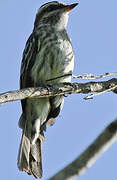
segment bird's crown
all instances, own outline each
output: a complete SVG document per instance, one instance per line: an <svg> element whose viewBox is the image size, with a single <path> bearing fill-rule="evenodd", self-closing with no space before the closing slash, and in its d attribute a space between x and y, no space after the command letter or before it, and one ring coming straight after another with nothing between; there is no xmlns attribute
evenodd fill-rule
<svg viewBox="0 0 117 180"><path fill-rule="evenodd" d="M65 3L56 1L51 1L53 2L49 2L42 5L39 9L39 11L47 10L48 11L56 10L56 9L65 7Z"/></svg>

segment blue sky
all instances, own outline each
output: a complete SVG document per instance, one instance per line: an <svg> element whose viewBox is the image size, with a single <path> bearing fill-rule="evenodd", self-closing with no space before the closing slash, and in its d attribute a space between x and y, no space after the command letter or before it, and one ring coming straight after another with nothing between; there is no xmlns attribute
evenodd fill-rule
<svg viewBox="0 0 117 180"><path fill-rule="evenodd" d="M43 180L49 177L55 173L77 157L98 135L107 125L117 117L117 96L112 93L107 93L90 100L86 101L83 99L84 95L69 95L65 100L64 107L54 126L52 127L48 127L46 135L46 141L43 145L43 165L44 173ZM117 1L97 0L99 1L90 0L86 1L82 0L79 4L70 14L67 30L72 40L75 56L75 67L74 74L89 73L102 74L106 72L116 72L117 62ZM23 49L24 49L26 41L32 30L35 16L37 10L41 5L48 1L26 0L17 1L13 0L0 0L0 78L0 93L7 91L15 90L19 88L19 75ZM6 180L10 179L25 180L33 180L34 178L22 172L19 172L17 166L17 156L21 135L21 131L18 126L18 122L21 112L20 101L5 104L0 107L0 121L1 125L0 132L0 178ZM108 180L117 178L116 161L117 163L117 143L115 143L108 151L104 153L88 171L79 178L79 180L93 180L104 179ZM78 2L71 0L69 1L65 0L64 3L71 3ZM81 82L80 80L76 80L77 82Z"/></svg>

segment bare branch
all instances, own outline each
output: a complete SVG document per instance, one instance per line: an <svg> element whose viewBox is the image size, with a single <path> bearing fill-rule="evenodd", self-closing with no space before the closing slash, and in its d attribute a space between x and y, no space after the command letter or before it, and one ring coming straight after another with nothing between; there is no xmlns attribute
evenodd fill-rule
<svg viewBox="0 0 117 180"><path fill-rule="evenodd" d="M12 101L21 100L26 98L43 97L55 96L60 95L76 93L81 93L85 94L95 92L101 92L105 91L106 92L111 90L112 91L116 93L117 93L117 79L115 78L114 78L107 81L95 82L81 83L77 83L69 84L71 83L59 84L50 86L42 87L28 88L15 91L11 91L1 94L0 95L0 104ZM84 98L87 99L91 97L89 97ZM93 96L95 96L94 94Z"/></svg>
<svg viewBox="0 0 117 180"><path fill-rule="evenodd" d="M115 90L117 88L117 84L116 86L112 87L100 92L93 94L90 95L85 97L84 99L86 100L91 99L95 96L100 95L107 92Z"/></svg>
<svg viewBox="0 0 117 180"><path fill-rule="evenodd" d="M72 75L73 78L78 78L88 80L95 79L99 79L108 77L117 75L117 72L113 73L106 73L103 75L94 75L90 73L85 73L77 75Z"/></svg>
<svg viewBox="0 0 117 180"><path fill-rule="evenodd" d="M117 139L117 120L115 120L100 134L97 138L82 154L66 167L62 170L59 172L54 176L48 179L49 180L58 180L62 179L67 180L72 180L77 178L83 173L90 167L92 166L92 165L102 153L106 151Z"/></svg>

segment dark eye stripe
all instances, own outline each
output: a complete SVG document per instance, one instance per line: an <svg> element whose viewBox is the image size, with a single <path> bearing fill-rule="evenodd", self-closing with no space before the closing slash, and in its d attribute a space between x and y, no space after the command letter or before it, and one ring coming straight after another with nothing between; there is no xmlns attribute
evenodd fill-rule
<svg viewBox="0 0 117 180"><path fill-rule="evenodd" d="M47 8L43 9L44 10L38 13L39 17L40 17L44 16L42 15L48 12L50 12L57 9L60 9L66 6L62 4L57 4L59 5L49 5Z"/></svg>

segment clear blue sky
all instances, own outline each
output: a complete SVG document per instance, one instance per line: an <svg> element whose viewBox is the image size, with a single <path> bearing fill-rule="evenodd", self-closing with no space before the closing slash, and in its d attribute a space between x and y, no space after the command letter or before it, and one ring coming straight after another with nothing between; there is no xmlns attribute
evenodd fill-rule
<svg viewBox="0 0 117 180"><path fill-rule="evenodd" d="M107 125L117 117L117 95L110 93L109 93L96 97L92 100L87 101L83 100L84 95L69 95L65 100L64 108L57 119L56 124L52 127L47 129L46 137L46 141L43 146L43 165L44 173L43 180L52 175L62 168L77 157L97 136ZM67 29L73 44L75 55L75 67L74 74L85 73L92 73L99 74L107 72L117 72L117 1L97 0L99 1L90 0L86 1L82 0L76 8L71 12ZM41 5L48 1L40 0L22 0L18 1L14 0L0 0L0 93L7 91L19 89L19 75L23 49L24 49L26 41L32 30L35 16L37 10ZM8 180L33 180L34 178L22 172L19 172L17 166L17 156L21 135L21 131L18 126L18 122L21 112L20 101L5 104L0 107L0 121L1 125L0 130L0 179ZM103 154L91 168L83 175L78 180L94 180L104 179L108 180L117 178L117 144L115 143L107 152ZM69 1L65 0L64 3L69 3L78 2L71 0Z"/></svg>

